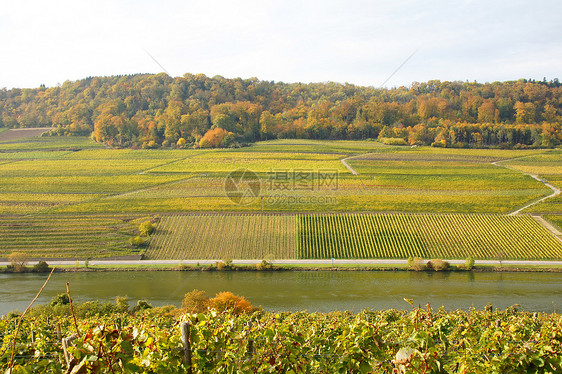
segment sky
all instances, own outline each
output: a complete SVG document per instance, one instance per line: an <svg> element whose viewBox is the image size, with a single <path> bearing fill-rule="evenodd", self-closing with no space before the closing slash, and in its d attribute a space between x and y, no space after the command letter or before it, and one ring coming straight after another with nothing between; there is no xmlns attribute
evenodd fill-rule
<svg viewBox="0 0 562 374"><path fill-rule="evenodd" d="M562 78L562 23L559 19L562 9L561 0L512 1L480 0L433 1L387 0L310 1L306 0L207 0L203 1L175 0L39 0L0 1L0 87L38 87L41 83L50 86L91 76L165 72L174 77L187 73L247 78L256 77L261 80L291 82L322 82L331 81L378 87L395 87L434 79L487 82L528 78L540 80Z"/></svg>

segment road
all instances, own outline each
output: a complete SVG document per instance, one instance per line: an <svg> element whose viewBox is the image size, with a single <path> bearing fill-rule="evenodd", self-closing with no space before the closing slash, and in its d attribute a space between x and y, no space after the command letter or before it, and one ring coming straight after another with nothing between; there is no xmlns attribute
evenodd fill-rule
<svg viewBox="0 0 562 374"><path fill-rule="evenodd" d="M343 265L403 265L407 264L407 260L403 259L336 259L332 260L328 259L309 259L305 260L289 259L284 260L271 260L269 262L275 265ZM219 260L89 260L89 266L104 265L128 265L132 266L145 265L194 265L199 264L203 265L214 264ZM501 262L502 265L527 265L550 266L562 266L562 261L530 261L506 260ZM50 266L72 266L76 265L77 261L54 261L47 261ZM233 260L233 264L238 265L250 265L259 263L263 260ZM474 265L500 265L499 260L476 260ZM465 264L465 260L447 260L450 264L457 265ZM0 266L5 266L9 264L8 262L0 262ZM27 264L31 266L38 262L36 261L31 261ZM79 266L84 266L84 261L78 261Z"/></svg>

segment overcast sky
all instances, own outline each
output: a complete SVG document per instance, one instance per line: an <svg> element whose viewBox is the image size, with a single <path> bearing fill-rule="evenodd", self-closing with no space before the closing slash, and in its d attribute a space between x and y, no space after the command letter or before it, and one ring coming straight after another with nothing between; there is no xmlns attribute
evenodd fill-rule
<svg viewBox="0 0 562 374"><path fill-rule="evenodd" d="M70 0L0 0L0 87L36 87L42 84L49 86L90 76L161 72L165 69L173 77L187 73L216 75L288 82L314 82L333 81L380 87L407 58L412 56L384 86L391 87L434 79L488 82L523 78L546 79L561 78L562 58L562 0L512 1L480 0L435 1L381 0L310 1L304 0L249 1L219 0L192 1L98 0L91 1ZM161 68L148 54L160 62Z"/></svg>

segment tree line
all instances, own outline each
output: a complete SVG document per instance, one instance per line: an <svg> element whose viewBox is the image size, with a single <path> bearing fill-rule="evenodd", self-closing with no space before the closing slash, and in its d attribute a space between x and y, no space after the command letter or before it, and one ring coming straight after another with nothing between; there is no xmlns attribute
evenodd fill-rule
<svg viewBox="0 0 562 374"><path fill-rule="evenodd" d="M395 144L428 145L447 147L552 147L562 143L562 88L558 79L538 81L526 80L486 83L434 80L390 89L358 86L331 82L310 84L261 81L255 78L246 79L187 74L174 78L162 73L87 78L48 88L43 86L33 89L0 89L0 127L18 128L52 126L51 135L92 135L96 141L119 147L217 147L277 138L340 139L378 139Z"/></svg>

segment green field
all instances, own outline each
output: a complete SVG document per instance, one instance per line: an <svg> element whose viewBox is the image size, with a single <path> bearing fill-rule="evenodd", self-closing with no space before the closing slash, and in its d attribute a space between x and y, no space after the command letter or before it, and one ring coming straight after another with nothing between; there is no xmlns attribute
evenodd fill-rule
<svg viewBox="0 0 562 374"><path fill-rule="evenodd" d="M294 216L282 215L220 215L203 214L199 215L179 215L163 217L158 225L157 233L152 239L148 249L145 254L147 259L235 259L294 258L296 251L296 241L295 220Z"/></svg>
<svg viewBox="0 0 562 374"><path fill-rule="evenodd" d="M489 163L515 157L532 156L542 151L483 150L395 147L373 142L287 140L262 142L247 148L212 150L140 150L99 148L99 144L78 137L73 145L68 138L34 138L6 144L0 143L0 214L126 213L236 211L259 212L346 211L384 211L422 213L506 213L528 202L548 194L549 188L519 171ZM258 174L262 185L261 198L248 205L236 205L227 198L224 191L224 181L228 173L244 167ZM272 175L284 172L288 174L288 184L294 184L300 171L329 172L337 177L337 188L289 189L272 188ZM360 175L353 175L339 160L351 156L348 162ZM315 200L316 196L331 197L319 205ZM34 150L29 147L34 144L40 148ZM288 199L294 200L289 205L284 202Z"/></svg>
<svg viewBox="0 0 562 374"><path fill-rule="evenodd" d="M412 254L426 257L463 258L471 250L477 258L495 258L498 251L509 251L511 258L559 258L555 248L535 236L536 223L528 217L519 217L531 226L516 228L515 221L486 228L498 233L487 237L482 231L487 216L496 219L553 192L547 186L525 174L534 173L556 186L562 187L562 152L558 150L447 149L441 148L388 146L374 141L338 141L280 140L261 142L240 149L162 149L155 150L109 149L86 138L41 137L0 142L0 220L39 220L43 223L65 221L67 217L96 217L107 214L121 217L163 214L162 227L145 254L150 258L223 258L303 258L403 257ZM385 230L399 236L407 232L395 245L379 246L373 236L370 243L358 233L350 234L345 231L353 227L335 225L329 229L331 235L307 242L301 237L297 240L296 231L303 232L305 218L288 220L286 215L317 214L349 220L349 212L378 213L394 213L384 217L403 217L405 226L389 223ZM242 205L232 201L225 192L225 181L230 173L243 168L253 171L260 180L259 196ZM523 213L547 214L546 218L556 223L562 210L562 195L525 209ZM182 221L187 214L192 218L178 234L192 251L187 252L162 235L177 222ZM443 231L447 227L419 222L419 228L405 224L429 216L429 212L449 221L448 228L463 227L459 233ZM55 250L69 248L63 233L52 237L43 253L49 257L62 257ZM12 233L0 248L5 253L20 248L35 249L18 235ZM105 256L103 245L94 244L81 251L76 248L73 257ZM124 253L132 252L125 240L112 242L109 252ZM113 235L120 230L101 227L99 235ZM341 163L344 158L358 174L354 175ZM214 224L214 231L191 231ZM253 226L259 231L229 232ZM513 249L504 243L507 237L515 243ZM531 239L516 235L519 229Z"/></svg>
<svg viewBox="0 0 562 374"><path fill-rule="evenodd" d="M367 215L363 214L299 215L273 215L255 214L205 215L195 214L167 216L162 219L145 255L151 259L267 259L331 259L405 258L412 257L454 259L463 259L469 256L479 259L518 259L562 260L562 243L531 216L515 216L487 215L385 214Z"/></svg>
<svg viewBox="0 0 562 374"><path fill-rule="evenodd" d="M403 214L391 215L325 215L297 216L298 244L298 258L406 258L410 257L456 259L461 259L471 256L477 259L511 259L562 260L562 243L558 240L540 224L529 216L472 215L407 215Z"/></svg>
<svg viewBox="0 0 562 374"><path fill-rule="evenodd" d="M100 216L69 216L8 216L0 217L0 236L2 240L0 247L0 258L6 258L11 252L23 252L31 258L63 258L67 259L80 258L99 258L135 254L139 254L138 250L130 248L129 238L136 234L137 224L132 221L133 217L104 215Z"/></svg>

